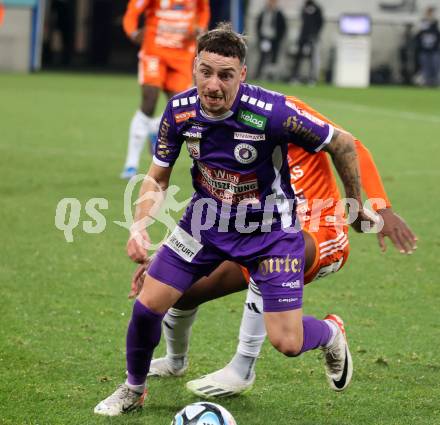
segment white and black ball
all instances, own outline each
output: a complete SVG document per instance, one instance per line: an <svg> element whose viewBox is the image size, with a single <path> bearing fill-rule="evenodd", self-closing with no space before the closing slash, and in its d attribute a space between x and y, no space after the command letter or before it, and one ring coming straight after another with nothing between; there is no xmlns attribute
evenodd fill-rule
<svg viewBox="0 0 440 425"><path fill-rule="evenodd" d="M217 404L209 402L198 402L186 406L176 414L171 424L172 425L237 425L235 420L231 414L223 407Z"/></svg>

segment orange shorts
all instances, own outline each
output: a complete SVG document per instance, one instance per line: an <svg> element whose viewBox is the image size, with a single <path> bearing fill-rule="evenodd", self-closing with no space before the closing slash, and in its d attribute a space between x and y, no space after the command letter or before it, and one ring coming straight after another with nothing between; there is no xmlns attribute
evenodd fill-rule
<svg viewBox="0 0 440 425"><path fill-rule="evenodd" d="M315 242L315 260L311 267L305 272L304 280L305 284L335 272L341 269L347 260L349 253L348 227L345 227L341 230L334 227L327 227L321 226L319 232L307 232L307 230L303 230L311 236Z"/></svg>
<svg viewBox="0 0 440 425"><path fill-rule="evenodd" d="M318 232L308 232L304 229L315 241L315 262L306 271L304 277L304 284L307 284L314 280L316 280L329 274L334 273L341 269L347 260L349 253L348 228L338 229L338 230L333 227L327 227L321 226ZM250 275L247 269L241 266L242 272L247 282L250 282Z"/></svg>
<svg viewBox="0 0 440 425"><path fill-rule="evenodd" d="M174 57L163 55L147 54L140 50L138 57L138 80L140 85L149 85L154 86L166 91L176 93L186 90L192 86L192 78L193 56L189 55L182 55L182 57Z"/></svg>

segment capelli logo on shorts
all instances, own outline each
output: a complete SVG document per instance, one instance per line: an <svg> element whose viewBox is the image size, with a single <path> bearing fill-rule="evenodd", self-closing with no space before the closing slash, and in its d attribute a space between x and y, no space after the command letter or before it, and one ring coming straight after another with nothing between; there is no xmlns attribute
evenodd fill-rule
<svg viewBox="0 0 440 425"><path fill-rule="evenodd" d="M264 276L274 273L291 273L289 272L297 273L301 272L302 260L301 258L292 258L288 255L284 258L277 257L275 258L267 258L259 262L259 272Z"/></svg>
<svg viewBox="0 0 440 425"><path fill-rule="evenodd" d="M295 302L299 299L297 298L279 298L278 301L280 303L290 303Z"/></svg>
<svg viewBox="0 0 440 425"><path fill-rule="evenodd" d="M297 289L301 287L300 279L295 281L288 282L284 282L280 285L283 287L287 287L293 289Z"/></svg>

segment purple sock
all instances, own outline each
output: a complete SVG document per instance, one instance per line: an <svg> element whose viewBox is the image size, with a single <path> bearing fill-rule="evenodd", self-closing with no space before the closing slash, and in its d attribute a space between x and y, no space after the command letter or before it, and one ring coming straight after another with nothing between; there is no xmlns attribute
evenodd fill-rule
<svg viewBox="0 0 440 425"><path fill-rule="evenodd" d="M136 300L133 307L132 316L128 328L126 342L126 353L128 377L128 383L134 385L141 385L145 383L146 378L150 365L154 349L158 345L161 335L161 323L164 315L155 313L141 303L140 301Z"/></svg>
<svg viewBox="0 0 440 425"><path fill-rule="evenodd" d="M315 349L328 343L332 335L332 331L329 326L325 321L317 319L311 316L303 316L303 345L301 349L300 353Z"/></svg>

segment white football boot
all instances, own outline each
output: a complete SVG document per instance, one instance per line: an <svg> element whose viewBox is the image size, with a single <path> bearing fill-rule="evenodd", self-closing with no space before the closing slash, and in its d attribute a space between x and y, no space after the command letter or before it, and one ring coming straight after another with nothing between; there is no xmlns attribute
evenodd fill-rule
<svg viewBox="0 0 440 425"><path fill-rule="evenodd" d="M322 347L322 351L324 352L327 379L331 388L336 391L341 391L345 390L351 381L353 370L353 364L347 341L343 320L339 316L332 314L325 316L324 320L331 320L337 327L337 332L331 345L327 347Z"/></svg>
<svg viewBox="0 0 440 425"><path fill-rule="evenodd" d="M254 372L248 380L244 380L238 376L234 370L230 367L226 366L224 368L195 380L190 381L185 385L189 391L198 396L203 398L210 399L231 396L241 394L251 389L255 381L256 376Z"/></svg>
<svg viewBox="0 0 440 425"><path fill-rule="evenodd" d="M146 390L142 393L139 393L132 390L125 384L120 384L115 392L98 404L94 409L94 413L97 414L107 416L115 416L142 408L147 391Z"/></svg>
<svg viewBox="0 0 440 425"><path fill-rule="evenodd" d="M167 357L163 357L161 358L153 359L151 362L149 371L148 376L163 377L179 377L183 375L186 371L188 367L188 361L187 357L177 360L172 361ZM179 365L180 362L180 367L175 365Z"/></svg>

